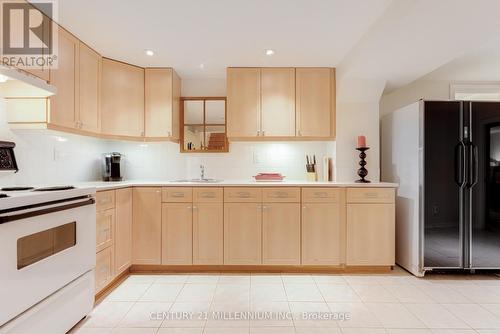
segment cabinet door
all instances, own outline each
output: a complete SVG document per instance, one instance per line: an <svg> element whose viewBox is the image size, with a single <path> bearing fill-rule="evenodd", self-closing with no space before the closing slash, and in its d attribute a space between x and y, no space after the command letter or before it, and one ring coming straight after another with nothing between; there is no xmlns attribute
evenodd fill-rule
<svg viewBox="0 0 500 334"><path fill-rule="evenodd" d="M263 205L263 231L262 235L263 251L263 264L284 265L296 265L300 264L300 203L270 203Z"/></svg>
<svg viewBox="0 0 500 334"><path fill-rule="evenodd" d="M258 265L262 263L261 241L262 225L262 205L257 203L224 203L224 264L229 265Z"/></svg>
<svg viewBox="0 0 500 334"><path fill-rule="evenodd" d="M77 102L78 82L78 53L79 41L73 36L62 28L58 27L58 68L51 70L50 81L57 89L57 94L50 97L50 123L59 126L71 128L77 127L76 121L78 101Z"/></svg>
<svg viewBox="0 0 500 334"><path fill-rule="evenodd" d="M295 68L261 68L261 92L262 110L261 114L262 120L262 130L261 134L264 136L295 136Z"/></svg>
<svg viewBox="0 0 500 334"><path fill-rule="evenodd" d="M260 68L227 68L227 129L228 137L256 137L260 132L261 125L260 113L261 109L260 100L261 87L260 82Z"/></svg>
<svg viewBox="0 0 500 334"><path fill-rule="evenodd" d="M173 96L173 73L172 69L166 68L153 68L149 69L145 69L145 135L148 137L172 137Z"/></svg>
<svg viewBox="0 0 500 334"><path fill-rule="evenodd" d="M108 135L127 136L139 137L144 135L144 69L139 67L134 66L104 58L102 62L101 116L101 132Z"/></svg>
<svg viewBox="0 0 500 334"><path fill-rule="evenodd" d="M80 123L80 128L87 131L98 132L100 128L100 87L101 65L101 56L84 44L80 42L79 45L79 114L78 119Z"/></svg>
<svg viewBox="0 0 500 334"><path fill-rule="evenodd" d="M193 210L193 264L204 265L223 265L223 203L195 203Z"/></svg>
<svg viewBox="0 0 500 334"><path fill-rule="evenodd" d="M133 237L132 250L132 264L161 264L161 227L162 223L161 218L161 188L151 187L140 187L133 189L133 214L132 233Z"/></svg>
<svg viewBox="0 0 500 334"><path fill-rule="evenodd" d="M164 203L162 206L162 264L179 265L188 265L192 264L192 227L193 209L191 203Z"/></svg>
<svg viewBox="0 0 500 334"><path fill-rule="evenodd" d="M347 240L346 261L347 265L381 265L390 266L394 265L395 259L395 204L347 204Z"/></svg>
<svg viewBox="0 0 500 334"><path fill-rule="evenodd" d="M132 258L132 188L116 189L116 208L115 231L115 273L118 275L128 268L131 264Z"/></svg>
<svg viewBox="0 0 500 334"><path fill-rule="evenodd" d="M102 250L96 254L95 280L95 293L98 293L104 288L112 281L114 277L113 266L113 247L109 247Z"/></svg>
<svg viewBox="0 0 500 334"><path fill-rule="evenodd" d="M336 93L332 87L334 82L332 76L334 71L329 68L296 68L296 101L297 123L297 136L312 137L328 137L333 136L334 123L333 114L335 100L332 95Z"/></svg>
<svg viewBox="0 0 500 334"><path fill-rule="evenodd" d="M341 231L341 219L339 203L304 203L302 210L302 265L339 265L341 262L341 246L342 242Z"/></svg>
<svg viewBox="0 0 500 334"><path fill-rule="evenodd" d="M97 212L96 217L96 251L98 252L105 248L109 247L113 245L115 224L115 209L108 209L108 210Z"/></svg>

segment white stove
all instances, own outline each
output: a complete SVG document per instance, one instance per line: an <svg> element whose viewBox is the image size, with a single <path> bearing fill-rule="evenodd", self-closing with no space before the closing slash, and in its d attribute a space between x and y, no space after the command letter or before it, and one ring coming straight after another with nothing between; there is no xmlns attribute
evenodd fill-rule
<svg viewBox="0 0 500 334"><path fill-rule="evenodd" d="M89 187L72 187L72 189L62 190L54 190L44 191L43 188L50 188L48 187L8 186L0 187L0 210L32 205L71 198L83 196L90 196L95 194L95 188ZM32 189L20 190L6 190L10 188L18 188L30 188ZM69 186L63 185L58 187L64 188Z"/></svg>
<svg viewBox="0 0 500 334"><path fill-rule="evenodd" d="M92 310L94 299L95 238L96 224L95 188L65 186L60 188L8 189L0 190L0 226L0 244L3 248L0 257L0 295L3 302L0 302L0 334L18 334L39 333L64 334ZM0 170L8 168L17 170L12 143L8 143L9 152L2 151L4 142L0 142Z"/></svg>

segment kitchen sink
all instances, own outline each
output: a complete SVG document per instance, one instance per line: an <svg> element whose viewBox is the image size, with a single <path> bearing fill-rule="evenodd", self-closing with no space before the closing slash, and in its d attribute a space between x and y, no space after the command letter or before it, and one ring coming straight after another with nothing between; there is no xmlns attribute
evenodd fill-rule
<svg viewBox="0 0 500 334"><path fill-rule="evenodd" d="M177 182L194 183L218 183L223 181L224 180L212 179L208 179L204 178L206 179L185 179L170 181L173 182Z"/></svg>

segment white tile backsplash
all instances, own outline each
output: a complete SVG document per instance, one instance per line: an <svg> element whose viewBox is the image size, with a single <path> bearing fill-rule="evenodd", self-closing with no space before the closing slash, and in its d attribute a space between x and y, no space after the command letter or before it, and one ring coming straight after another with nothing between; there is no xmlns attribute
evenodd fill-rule
<svg viewBox="0 0 500 334"><path fill-rule="evenodd" d="M230 152L217 154L180 154L178 143L166 142L138 142L114 141L45 130L11 130L7 124L4 100L0 99L0 140L14 141L16 145L15 151L20 171L16 174L0 175L0 185L43 184L60 184L76 182L101 180L101 161L103 153L115 151L124 154L124 175L126 179L157 180L167 180L199 177L200 164L205 165L205 176L209 178L226 179L248 179L260 172L280 172L292 180L305 180L305 155L316 155L320 178L322 171L322 156L335 157L335 142L274 142L270 143L254 142L234 142L230 144Z"/></svg>

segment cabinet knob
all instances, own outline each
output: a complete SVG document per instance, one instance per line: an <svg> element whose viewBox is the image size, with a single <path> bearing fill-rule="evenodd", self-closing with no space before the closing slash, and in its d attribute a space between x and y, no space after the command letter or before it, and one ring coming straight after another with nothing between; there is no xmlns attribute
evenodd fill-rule
<svg viewBox="0 0 500 334"><path fill-rule="evenodd" d="M262 132L262 136L265 136L265 131L263 130Z"/></svg>
<svg viewBox="0 0 500 334"><path fill-rule="evenodd" d="M266 206L262 206L262 210L266 210L269 208Z"/></svg>
<svg viewBox="0 0 500 334"><path fill-rule="evenodd" d="M196 206L191 207L194 209L192 210L198 210L198 207Z"/></svg>
<svg viewBox="0 0 500 334"><path fill-rule="evenodd" d="M257 132L257 136L260 136L260 131L258 130Z"/></svg>
<svg viewBox="0 0 500 334"><path fill-rule="evenodd" d="M302 209L305 210L307 209L307 206L303 206Z"/></svg>

